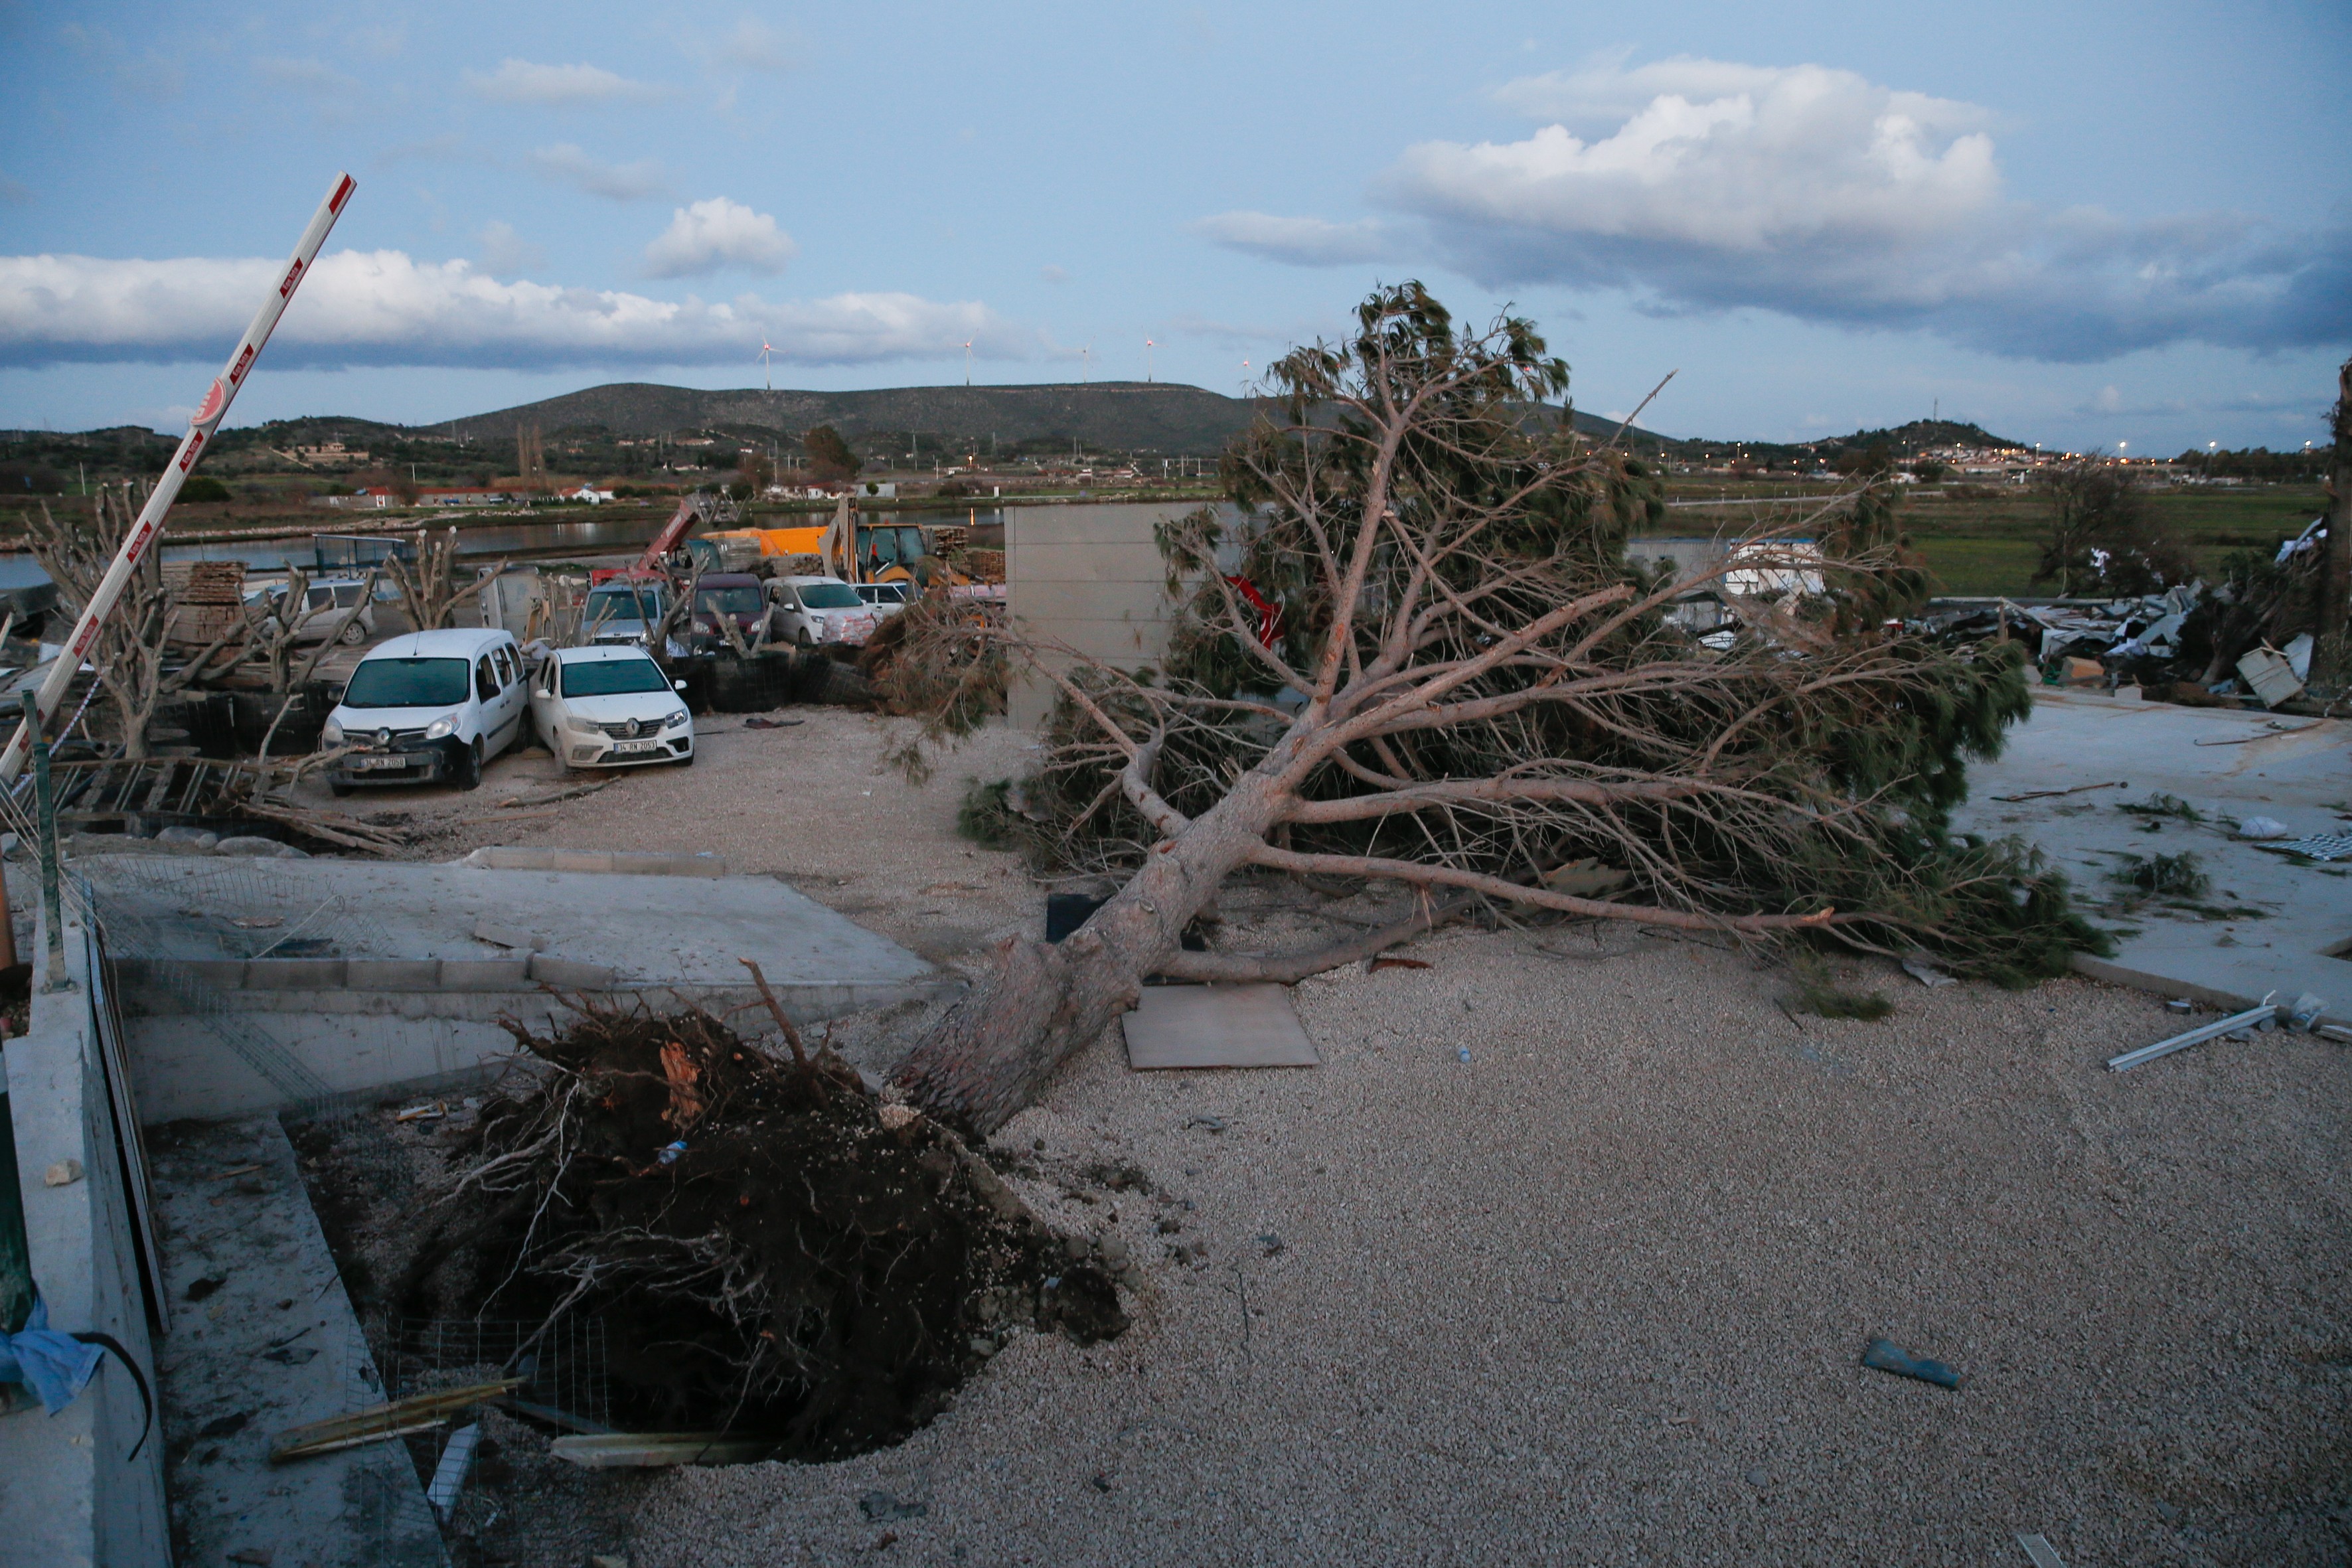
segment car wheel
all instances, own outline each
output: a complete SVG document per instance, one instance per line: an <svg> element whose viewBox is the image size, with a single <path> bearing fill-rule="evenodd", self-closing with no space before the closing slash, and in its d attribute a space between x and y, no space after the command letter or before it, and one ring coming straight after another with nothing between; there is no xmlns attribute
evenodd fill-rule
<svg viewBox="0 0 2352 1568"><path fill-rule="evenodd" d="M363 643L367 637L366 629L356 618L347 626L340 635L338 639L343 646L357 647Z"/></svg>
<svg viewBox="0 0 2352 1568"><path fill-rule="evenodd" d="M810 649L815 646L814 638L804 626L798 633L795 639L798 647L803 649Z"/></svg>
<svg viewBox="0 0 2352 1568"><path fill-rule="evenodd" d="M352 792L352 786L345 784L331 782L329 786L332 795L337 798L348 797Z"/></svg>
<svg viewBox="0 0 2352 1568"><path fill-rule="evenodd" d="M460 748L457 752L455 783L461 791L470 791L478 788L482 781L483 755L479 739Z"/></svg>
<svg viewBox="0 0 2352 1568"><path fill-rule="evenodd" d="M689 767L694 764L696 753L691 751L677 760L676 765L681 768Z"/></svg>

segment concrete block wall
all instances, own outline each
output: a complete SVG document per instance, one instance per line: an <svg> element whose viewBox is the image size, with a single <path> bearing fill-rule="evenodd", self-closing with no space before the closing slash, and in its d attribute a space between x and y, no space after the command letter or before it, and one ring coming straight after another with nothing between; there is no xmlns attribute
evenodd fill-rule
<svg viewBox="0 0 2352 1568"><path fill-rule="evenodd" d="M1031 507L1011 511L1006 521L1007 609L1014 626L1125 669L1155 662L1165 650L1171 610L1166 595L1166 569L1152 540L1155 526L1197 509L1192 505L1118 505ZM1055 689L1041 679L1018 681L1009 696L1009 722L1031 730L1051 709Z"/></svg>
<svg viewBox="0 0 2352 1568"><path fill-rule="evenodd" d="M155 1365L116 1127L91 1013L88 941L79 926L69 921L64 934L70 988L34 995L29 1032L5 1043L5 1058L16 1142L13 1152L22 1189L32 1268L54 1329L109 1332L138 1360L152 1388ZM53 1418L37 1406L0 1417L0 1562L55 1568L157 1568L171 1563L159 1409L142 1447L142 1403L133 1380L110 1353L82 1396ZM44 1179L50 1168L69 1160L80 1165L80 1178L52 1187ZM39 962L40 938L24 951Z"/></svg>

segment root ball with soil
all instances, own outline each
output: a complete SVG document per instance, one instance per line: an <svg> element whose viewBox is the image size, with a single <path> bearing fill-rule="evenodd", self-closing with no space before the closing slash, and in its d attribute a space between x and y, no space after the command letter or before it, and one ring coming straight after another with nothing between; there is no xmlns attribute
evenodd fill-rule
<svg viewBox="0 0 2352 1568"><path fill-rule="evenodd" d="M465 1167L446 1201L467 1212L478 1241L469 1310L510 1318L593 1314L603 1321L615 1418L638 1430L730 1430L774 1436L787 1458L835 1458L895 1441L931 1417L1003 1333L1023 1323L1092 1342L1126 1327L1111 1279L1091 1264L1065 1265L1063 1246L954 1134L906 1107L880 1104L840 1057L788 1035L794 1059L779 1058L698 1008L667 1015L581 1001L575 1020L544 1037L507 1019L525 1055L455 1156Z"/></svg>

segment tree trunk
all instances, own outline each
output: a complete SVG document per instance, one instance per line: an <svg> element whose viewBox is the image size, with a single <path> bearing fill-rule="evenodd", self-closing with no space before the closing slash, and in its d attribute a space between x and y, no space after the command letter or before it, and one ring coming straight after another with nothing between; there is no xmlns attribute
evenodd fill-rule
<svg viewBox="0 0 2352 1568"><path fill-rule="evenodd" d="M1249 862L1290 797L1265 766L1245 775L1215 807L1157 847L1123 889L1059 946L1023 938L1007 939L993 974L944 1014L894 1071L891 1079L919 1109L983 1139L1036 1098L1056 1068L1137 1002L1141 983L1179 950L1180 934L1232 872Z"/></svg>
<svg viewBox="0 0 2352 1568"><path fill-rule="evenodd" d="M2352 629L2347 626L2352 615L2352 359L2339 369L2339 400L2332 414L2333 454L2328 522L2320 564L2317 635L2311 669L2311 683L2334 697L2352 687Z"/></svg>

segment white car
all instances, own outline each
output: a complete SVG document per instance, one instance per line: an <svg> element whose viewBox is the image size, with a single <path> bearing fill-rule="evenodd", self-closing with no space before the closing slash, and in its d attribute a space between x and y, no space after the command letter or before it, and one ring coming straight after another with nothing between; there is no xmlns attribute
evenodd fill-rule
<svg viewBox="0 0 2352 1568"><path fill-rule="evenodd" d="M326 750L350 749L329 771L330 786L338 796L358 784L415 784L447 779L464 790L478 786L484 763L511 745L520 733L526 706L523 660L512 637L501 630L440 629L398 636L362 658L322 730L321 743Z"/></svg>
<svg viewBox="0 0 2352 1568"><path fill-rule="evenodd" d="M635 647L593 646L551 650L533 674L530 701L534 728L541 740L565 768L617 767L665 763L690 765L694 760L695 734L690 714L678 694L685 683L672 680L648 655Z"/></svg>
<svg viewBox="0 0 2352 1568"><path fill-rule="evenodd" d="M914 584L902 580L898 581L857 584L854 588L864 602L876 612L877 618L886 618L904 609L908 602Z"/></svg>
<svg viewBox="0 0 2352 1568"><path fill-rule="evenodd" d="M863 645L879 624L880 616L850 584L833 576L788 576L771 579L768 592L774 607L772 640L808 648L824 644Z"/></svg>
<svg viewBox="0 0 2352 1568"><path fill-rule="evenodd" d="M373 604L363 600L369 584L362 579L318 578L310 580L306 592L307 616L295 627L294 641L299 644L320 642L341 626L338 640L345 646L358 647L373 637L376 630ZM249 588L244 595L245 602L275 621L281 616L288 584L282 581ZM357 605L359 613L344 625L344 613Z"/></svg>

